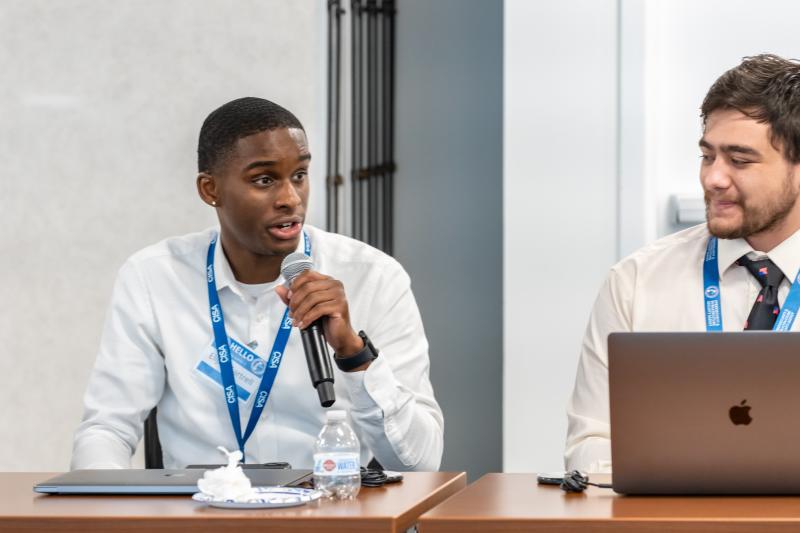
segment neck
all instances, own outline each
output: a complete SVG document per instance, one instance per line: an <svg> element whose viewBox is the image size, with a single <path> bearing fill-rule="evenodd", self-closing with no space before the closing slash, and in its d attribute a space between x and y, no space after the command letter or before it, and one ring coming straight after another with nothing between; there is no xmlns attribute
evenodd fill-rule
<svg viewBox="0 0 800 533"><path fill-rule="evenodd" d="M800 212L796 213L792 213L774 227L756 234L751 235L745 238L748 243L755 250L763 252L769 252L791 236L800 229Z"/></svg>
<svg viewBox="0 0 800 533"><path fill-rule="evenodd" d="M247 284L260 284L274 281L279 277L281 264L285 257L279 255L269 256L255 254L237 244L231 239L226 239L224 234L221 240L222 248L237 281Z"/></svg>

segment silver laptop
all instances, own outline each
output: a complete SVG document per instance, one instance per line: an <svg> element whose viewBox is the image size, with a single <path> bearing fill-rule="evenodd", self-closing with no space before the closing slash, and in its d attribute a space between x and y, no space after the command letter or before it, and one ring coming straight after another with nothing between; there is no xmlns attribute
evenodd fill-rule
<svg viewBox="0 0 800 533"><path fill-rule="evenodd" d="M193 494L198 492L197 482L203 475L206 469L183 469L179 470L149 469L109 469L107 470L77 470L54 477L34 486L34 491L42 493L61 494ZM310 479L311 470L248 468L244 471L250 479L253 486L295 486Z"/></svg>
<svg viewBox="0 0 800 533"><path fill-rule="evenodd" d="M613 488L616 492L630 494L800 494L800 333L766 332L698 333L613 333L608 338L611 439Z"/></svg>

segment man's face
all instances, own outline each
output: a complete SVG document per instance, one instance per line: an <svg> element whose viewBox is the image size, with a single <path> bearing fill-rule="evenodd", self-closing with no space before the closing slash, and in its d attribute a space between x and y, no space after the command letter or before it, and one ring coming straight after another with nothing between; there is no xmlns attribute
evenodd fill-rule
<svg viewBox="0 0 800 533"><path fill-rule="evenodd" d="M748 117L739 111L726 109L712 112L708 117L704 134L699 143L702 152L700 176L705 198L707 222L710 233L720 238L743 238L777 228L795 206L800 186L794 168L772 144L769 137L769 126Z"/></svg>
<svg viewBox="0 0 800 533"><path fill-rule="evenodd" d="M225 233L253 254L284 256L294 251L299 241L306 212L309 192L308 169L310 159L305 132L296 128L281 128L269 131L265 131L239 139L230 154L220 162L214 176L219 200L218 214Z"/></svg>

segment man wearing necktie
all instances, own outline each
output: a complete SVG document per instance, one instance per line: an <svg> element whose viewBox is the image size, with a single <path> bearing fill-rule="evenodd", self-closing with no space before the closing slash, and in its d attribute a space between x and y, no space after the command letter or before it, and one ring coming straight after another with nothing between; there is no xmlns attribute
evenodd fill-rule
<svg viewBox="0 0 800 533"><path fill-rule="evenodd" d="M608 399L607 336L613 332L638 331L685 331L800 330L792 312L781 313L800 270L800 62L771 55L750 56L721 76L710 89L701 106L703 132L700 141L700 179L706 203L706 223L668 236L640 249L613 266L594 305L583 342L574 391L567 410L569 425L565 457L567 468L593 472L610 470L610 449Z"/></svg>

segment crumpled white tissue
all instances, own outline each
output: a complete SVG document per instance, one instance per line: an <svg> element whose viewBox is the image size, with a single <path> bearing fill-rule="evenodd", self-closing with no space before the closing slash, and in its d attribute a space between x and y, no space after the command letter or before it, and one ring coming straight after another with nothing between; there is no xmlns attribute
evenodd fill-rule
<svg viewBox="0 0 800 533"><path fill-rule="evenodd" d="M249 502L255 495L250 480L244 473L239 463L244 458L240 450L229 452L222 446L217 448L227 455L228 465L212 470L205 471L203 478L198 480L198 487L201 492L211 496L216 500L240 502Z"/></svg>

